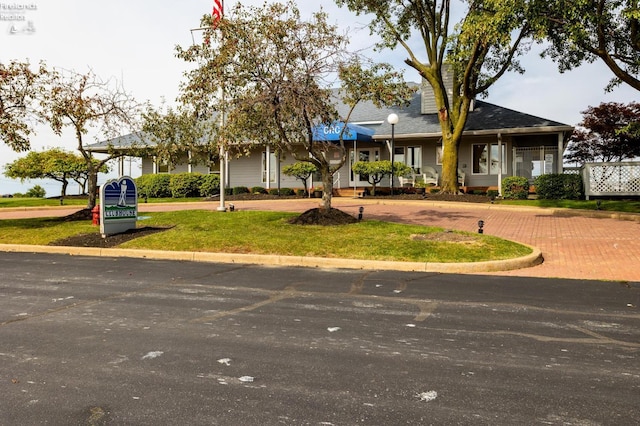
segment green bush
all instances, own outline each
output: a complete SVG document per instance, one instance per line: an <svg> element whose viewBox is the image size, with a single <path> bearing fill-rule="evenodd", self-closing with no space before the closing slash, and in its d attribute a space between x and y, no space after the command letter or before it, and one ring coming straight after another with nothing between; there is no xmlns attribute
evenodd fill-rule
<svg viewBox="0 0 640 426"><path fill-rule="evenodd" d="M41 186L39 185L35 185L35 186L29 189L26 193L26 197L33 198L44 198L46 194L46 190Z"/></svg>
<svg viewBox="0 0 640 426"><path fill-rule="evenodd" d="M293 196L295 193L293 189L289 188L281 188L280 191L280 195L285 196Z"/></svg>
<svg viewBox="0 0 640 426"><path fill-rule="evenodd" d="M296 191L295 191L297 196L302 197L306 195L306 191L303 189L296 189Z"/></svg>
<svg viewBox="0 0 640 426"><path fill-rule="evenodd" d="M201 196L206 197L210 197L220 193L220 180L219 175L215 174L208 174L202 176L201 182L199 190Z"/></svg>
<svg viewBox="0 0 640 426"><path fill-rule="evenodd" d="M249 189L245 186L238 186L232 188L232 195L235 195L246 194L250 193Z"/></svg>
<svg viewBox="0 0 640 426"><path fill-rule="evenodd" d="M267 192L267 191L264 187L260 186L255 186L251 188L251 193L254 194L266 194Z"/></svg>
<svg viewBox="0 0 640 426"><path fill-rule="evenodd" d="M534 182L538 199L542 199L563 200L561 199L577 200L582 199L584 194L582 176L575 174L545 174L537 177Z"/></svg>
<svg viewBox="0 0 640 426"><path fill-rule="evenodd" d="M529 183L527 178L523 177L514 176L510 176L504 178L502 182L502 188L503 198L508 199L527 199L529 190Z"/></svg>
<svg viewBox="0 0 640 426"><path fill-rule="evenodd" d="M474 195L486 195L486 192L482 190L473 190L472 193Z"/></svg>
<svg viewBox="0 0 640 426"><path fill-rule="evenodd" d="M200 188L203 175L199 173L182 173L178 174L174 174L170 175L170 181L169 186L172 198L179 198L196 197L200 195Z"/></svg>
<svg viewBox="0 0 640 426"><path fill-rule="evenodd" d="M495 198L499 196L499 191L497 190L488 190L487 192L487 196L491 198Z"/></svg>
<svg viewBox="0 0 640 426"><path fill-rule="evenodd" d="M171 197L171 191L169 186L171 175L167 174L146 174L148 175L143 175L135 179L136 184L138 191L138 195L142 197L146 196L150 198L164 198Z"/></svg>
<svg viewBox="0 0 640 426"><path fill-rule="evenodd" d="M268 194L271 195L275 195L275 196L279 195L279 190L276 188L271 188L268 190Z"/></svg>

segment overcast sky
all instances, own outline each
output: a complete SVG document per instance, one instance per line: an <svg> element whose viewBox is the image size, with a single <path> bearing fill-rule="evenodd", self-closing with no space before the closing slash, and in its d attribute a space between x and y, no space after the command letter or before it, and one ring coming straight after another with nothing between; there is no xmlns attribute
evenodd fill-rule
<svg viewBox="0 0 640 426"><path fill-rule="evenodd" d="M163 0L113 0L106 2L90 0L0 0L0 61L7 62L12 59L28 60L34 64L43 59L51 66L85 72L90 69L103 78L115 78L123 82L125 87L139 102L150 101L158 106L162 98L172 101L176 98L185 63L174 57L174 47L178 44L186 46L192 43L191 29L199 27L200 18L212 10L212 0L189 0L182 2ZM629 102L637 100L637 91L623 85L612 93L605 93L604 88L612 76L610 71L598 62L564 74L559 74L555 65L532 52L523 62L527 72L523 75L507 75L491 88L486 101L508 108L571 125L581 122L581 111L604 102ZM353 48L369 48L373 42L366 25L366 17L356 17L346 10L339 9L332 0L309 1L297 0L304 19L321 6L330 14L329 21L350 30ZM34 149L58 146L70 150L76 149L73 137L58 138L43 128L31 142ZM404 68L405 51L379 52L368 50L368 55L378 61L386 61ZM20 183L0 175L0 194L24 191L33 186L33 182ZM0 143L0 167L25 154L14 152ZM59 190L59 184L36 182L46 187L47 195L55 195ZM10 19L11 11L6 9L14 5L24 6L26 10L17 12L20 20ZM406 81L420 81L416 71L406 70ZM243 0L243 5L262 6L264 0ZM226 0L227 10L237 2Z"/></svg>

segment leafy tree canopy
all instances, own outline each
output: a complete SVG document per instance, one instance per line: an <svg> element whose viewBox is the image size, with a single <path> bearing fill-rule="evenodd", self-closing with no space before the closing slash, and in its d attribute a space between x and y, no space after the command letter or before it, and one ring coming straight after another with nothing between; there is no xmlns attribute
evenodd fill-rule
<svg viewBox="0 0 640 426"><path fill-rule="evenodd" d="M550 45L543 54L553 59L558 65L561 72L572 69L582 64L602 60L614 75L608 87L610 89L623 82L640 91L640 11L637 0L538 0L533 15L536 27L540 35L550 40Z"/></svg>
<svg viewBox="0 0 640 426"><path fill-rule="evenodd" d="M516 59L520 55L527 51L529 46L525 41L534 36L529 21L530 0L506 0L460 1L459 5L467 4L467 10L460 22L452 23L452 2L448 0L335 0L339 6L346 6L356 13L372 17L369 27L372 33L378 34L382 40L378 48L404 48L408 55L405 62L419 73L432 87L443 137L442 193L458 193L457 167L459 146L471 103L476 96L484 94L493 83L509 70L522 71ZM452 71L453 89L449 94L445 86L445 75ZM419 41L414 42L411 36L416 36Z"/></svg>
<svg viewBox="0 0 640 426"><path fill-rule="evenodd" d="M344 77L342 90L337 93L353 108L359 101L372 100L389 106L410 92L399 80L399 75L388 68L373 67L367 72L362 64L347 53L347 37L327 22L327 14L321 11L314 14L310 20L302 21L294 1L267 4L261 8L237 6L226 14L215 29L206 30L205 43L185 49L177 47L177 56L187 61L196 63L197 67L186 74L181 101L193 108L198 117L210 117L216 114L224 120L212 135L215 143L239 154L248 153L254 145L271 145L275 151L292 154L297 160L309 162L317 167L322 176L324 209L330 209L334 173L346 162L346 151L343 142L313 141L313 130L316 125L348 120L350 113L345 117L339 117L336 108L336 92L330 88L338 73ZM211 16L204 16L203 26L211 27Z"/></svg>
<svg viewBox="0 0 640 426"><path fill-rule="evenodd" d="M44 89L43 82L48 73L45 64L41 64L37 70L32 70L30 64L13 60L6 64L0 63L0 140L15 151L26 151L30 149L29 137L34 133L32 125L39 121L36 111L38 98Z"/></svg>

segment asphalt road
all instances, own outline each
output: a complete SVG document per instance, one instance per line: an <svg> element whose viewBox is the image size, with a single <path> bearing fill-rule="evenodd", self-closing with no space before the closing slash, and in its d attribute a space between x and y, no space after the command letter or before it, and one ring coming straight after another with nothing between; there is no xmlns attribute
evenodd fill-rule
<svg viewBox="0 0 640 426"><path fill-rule="evenodd" d="M261 267L240 265L78 257L48 254L0 253L0 425L399 425L632 425L640 422L640 284L506 277Z"/></svg>

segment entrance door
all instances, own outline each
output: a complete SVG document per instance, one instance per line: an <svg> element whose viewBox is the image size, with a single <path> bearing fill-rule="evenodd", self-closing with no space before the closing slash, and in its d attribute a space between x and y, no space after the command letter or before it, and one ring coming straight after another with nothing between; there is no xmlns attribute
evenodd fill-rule
<svg viewBox="0 0 640 426"><path fill-rule="evenodd" d="M352 170L352 166L354 162L354 151L351 149L349 158L350 186L356 185L357 186L370 186L367 175L356 175ZM375 148L363 148L356 150L357 157L357 161L364 161L368 162L380 160L380 154L379 149Z"/></svg>

